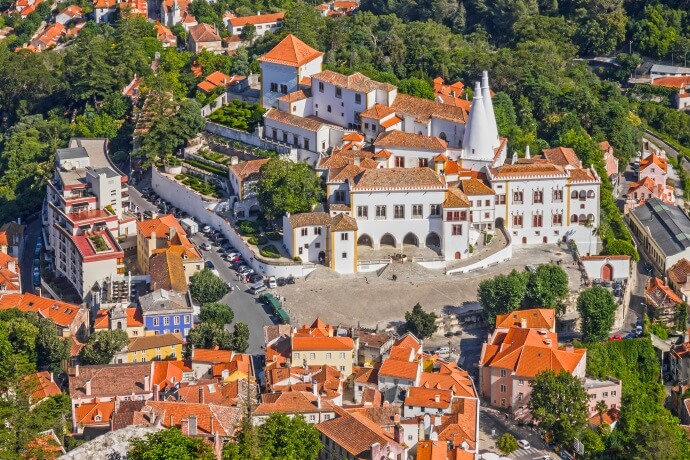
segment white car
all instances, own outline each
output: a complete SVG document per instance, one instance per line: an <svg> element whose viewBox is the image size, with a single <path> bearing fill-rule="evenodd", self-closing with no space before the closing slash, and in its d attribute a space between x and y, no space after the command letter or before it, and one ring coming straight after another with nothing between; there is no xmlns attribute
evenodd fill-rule
<svg viewBox="0 0 690 460"><path fill-rule="evenodd" d="M205 243L201 244L201 249L206 251L210 251L212 248L210 244L208 243Z"/></svg>
<svg viewBox="0 0 690 460"><path fill-rule="evenodd" d="M530 449L530 444L527 440L521 439L522 440L518 440L517 442L520 447L524 449Z"/></svg>
<svg viewBox="0 0 690 460"><path fill-rule="evenodd" d="M211 230L210 226L206 225L202 228L202 232L205 233L209 233Z"/></svg>
<svg viewBox="0 0 690 460"><path fill-rule="evenodd" d="M272 276L268 278L267 283L269 288L272 289L276 288L277 286L276 278L273 276Z"/></svg>

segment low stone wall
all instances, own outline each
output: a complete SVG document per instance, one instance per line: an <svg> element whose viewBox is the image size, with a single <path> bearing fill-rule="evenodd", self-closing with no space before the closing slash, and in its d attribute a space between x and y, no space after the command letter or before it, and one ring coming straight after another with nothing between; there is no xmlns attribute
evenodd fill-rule
<svg viewBox="0 0 690 460"><path fill-rule="evenodd" d="M267 150L274 150L282 154L289 155L291 154L291 147L285 144L280 143L263 138L262 138L260 133L250 133L207 121L206 124L206 131L221 137L237 141Z"/></svg>

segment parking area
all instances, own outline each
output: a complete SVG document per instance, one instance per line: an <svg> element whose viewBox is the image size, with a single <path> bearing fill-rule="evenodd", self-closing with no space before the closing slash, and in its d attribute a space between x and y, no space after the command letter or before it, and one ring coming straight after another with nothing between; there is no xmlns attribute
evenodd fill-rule
<svg viewBox="0 0 690 460"><path fill-rule="evenodd" d="M339 275L322 266L305 279L297 279L295 284L276 288L277 292L286 299L286 307L291 316L301 323L311 322L317 316L330 323L351 326L359 325L370 327L383 326L388 323L402 322L405 313L419 302L426 310L438 313L453 313L477 303L477 288L481 281L501 273L508 273L514 269L524 270L526 263L537 265L561 260L561 266L568 272L572 286L579 286L580 274L569 253L554 244L541 246L515 247L513 259L494 266L466 274L449 276L444 274L443 270L429 270L411 262L390 264L378 277L376 273L349 275ZM392 281L394 273L398 281Z"/></svg>
<svg viewBox="0 0 690 460"><path fill-rule="evenodd" d="M479 425L480 433L480 453L484 454L489 452L504 456L496 446L496 442L500 436L506 433L510 433L523 444L526 440L528 446L522 447L507 456L513 460L544 460L547 456L554 460L559 460L562 458L552 451L548 450L535 428L514 426L507 416L495 410L482 407Z"/></svg>

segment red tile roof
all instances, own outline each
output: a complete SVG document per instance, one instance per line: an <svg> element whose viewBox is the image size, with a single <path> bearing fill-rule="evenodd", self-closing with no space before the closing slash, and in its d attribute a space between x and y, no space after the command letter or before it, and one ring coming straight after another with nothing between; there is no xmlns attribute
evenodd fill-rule
<svg viewBox="0 0 690 460"><path fill-rule="evenodd" d="M232 361L233 352L231 350L207 349L196 348L193 350L192 361L214 363L228 363Z"/></svg>
<svg viewBox="0 0 690 460"><path fill-rule="evenodd" d="M232 27L242 27L248 24L256 25L261 24L272 23L279 22L283 20L285 16L285 12L280 12L278 13L273 13L250 16L240 17L235 17L230 19L229 21Z"/></svg>
<svg viewBox="0 0 690 460"><path fill-rule="evenodd" d="M524 327L531 329L543 329L552 330L555 324L555 309L529 309L527 310L520 310L505 314L497 315L496 320L496 328L522 327L522 320L526 321Z"/></svg>
<svg viewBox="0 0 690 460"><path fill-rule="evenodd" d="M27 392L31 394L30 399L33 404L37 403L47 398L61 394L61 390L54 381L51 372L47 371L43 371L25 376L22 380L22 384Z"/></svg>
<svg viewBox="0 0 690 460"><path fill-rule="evenodd" d="M572 148L562 147L555 147L557 148L543 149L542 152L543 157L555 164L561 166L570 166L580 168L581 166L581 162L577 156L576 152Z"/></svg>
<svg viewBox="0 0 690 460"><path fill-rule="evenodd" d="M641 171L645 169L653 164L657 166L665 173L667 172L667 159L654 152L641 160L639 166L639 170Z"/></svg>
<svg viewBox="0 0 690 460"><path fill-rule="evenodd" d="M654 86L660 86L670 88L681 89L686 87L690 85L690 76L668 76L654 79L651 84Z"/></svg>
<svg viewBox="0 0 690 460"><path fill-rule="evenodd" d="M649 283L647 289L643 292L648 303L655 307L665 307L670 305L674 305L682 303L682 299L669 287L664 282L664 281L658 278L652 278Z"/></svg>
<svg viewBox="0 0 690 460"><path fill-rule="evenodd" d="M452 392L449 390L430 388L410 387L407 391L404 403L405 406L413 406L429 408L443 409L447 409L451 406Z"/></svg>
<svg viewBox="0 0 690 460"><path fill-rule="evenodd" d="M234 407L220 406L213 404L203 404L182 402L164 401L147 401L145 407L153 409L153 413L160 417L161 425L167 428L173 426L180 428L182 420L188 420L191 415L195 415L197 422L197 434L206 436L217 434L221 436L233 436L241 418L242 413L241 409Z"/></svg>
<svg viewBox="0 0 690 460"><path fill-rule="evenodd" d="M373 444L379 443L384 453L388 444L397 444L392 438L390 433L385 431L375 423L362 414L356 413L351 414L341 408L336 408L337 417L316 425L316 428L324 435L357 459L362 458L368 458L367 455Z"/></svg>
<svg viewBox="0 0 690 460"><path fill-rule="evenodd" d="M111 401L107 402L102 402L84 403L75 407L75 422L80 425L104 424L108 424L115 408L115 401Z"/></svg>
<svg viewBox="0 0 690 460"><path fill-rule="evenodd" d="M294 336L292 339L292 350L297 352L315 350L338 350L349 351L354 350L354 343L351 337L315 337Z"/></svg>
<svg viewBox="0 0 690 460"><path fill-rule="evenodd" d="M0 310L15 308L25 312L34 312L43 317L48 318L61 327L67 328L75 321L80 313L82 307L64 302L39 296L29 293L23 294L6 294L0 297Z"/></svg>
<svg viewBox="0 0 690 460"><path fill-rule="evenodd" d="M205 43L219 41L221 40L216 30L213 26L203 23L194 26L189 29L189 34L192 39L195 43Z"/></svg>
<svg viewBox="0 0 690 460"><path fill-rule="evenodd" d="M425 150L437 152L445 152L447 149L447 143L443 140L436 137L404 132L399 130L394 130L379 134L377 138L374 142L375 148L386 148L390 149L399 148L409 148L419 150Z"/></svg>
<svg viewBox="0 0 690 460"><path fill-rule="evenodd" d="M684 285L687 281L690 274L690 263L687 259L683 258L674 264L668 271L668 276L671 281L675 284L680 285Z"/></svg>
<svg viewBox="0 0 690 460"><path fill-rule="evenodd" d="M180 223L172 214L169 214L156 218L137 222L137 227L140 233L146 238L150 238L153 232L155 232L157 238L165 238L171 235L170 229L174 229L176 234L187 235Z"/></svg>
<svg viewBox="0 0 690 460"><path fill-rule="evenodd" d="M321 409L318 408L318 398L308 391L291 391L282 393L264 394L262 396L263 402L254 410L254 415L270 415L274 413L297 414L301 414L323 412L332 412L335 408L327 401L321 401Z"/></svg>
<svg viewBox="0 0 690 460"><path fill-rule="evenodd" d="M268 162L268 159L259 159L257 160L244 161L234 165L230 167L231 172L241 181L258 179L258 174L262 166Z"/></svg>
<svg viewBox="0 0 690 460"><path fill-rule="evenodd" d="M293 35L289 34L271 50L259 59L260 62L265 62L295 67L299 67L317 58L323 56L323 53L313 49Z"/></svg>

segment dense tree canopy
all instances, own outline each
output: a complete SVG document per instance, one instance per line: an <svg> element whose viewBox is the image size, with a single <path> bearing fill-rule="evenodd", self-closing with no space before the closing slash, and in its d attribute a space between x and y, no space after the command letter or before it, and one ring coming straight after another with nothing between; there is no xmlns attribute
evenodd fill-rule
<svg viewBox="0 0 690 460"><path fill-rule="evenodd" d="M581 325L580 327L582 335L584 341L597 341L607 339L614 322L614 317L617 306L615 299L610 291L604 287L600 286L594 286L580 293L577 302L577 309L580 316Z"/></svg>
<svg viewBox="0 0 690 460"><path fill-rule="evenodd" d="M435 321L437 317L435 313L431 312L425 312L420 304L418 303L413 307L412 311L407 311L405 314L406 325L407 329L420 339L425 339L431 336L437 329Z"/></svg>
<svg viewBox="0 0 690 460"><path fill-rule="evenodd" d="M202 322L205 322L217 324L221 326L232 323L234 317L234 313L230 306L219 302L213 302L201 306L200 311L200 318Z"/></svg>
<svg viewBox="0 0 690 460"><path fill-rule="evenodd" d="M190 460L212 460L216 458L210 445L205 442L202 438L185 436L181 433L179 429L173 427L149 434L144 438L131 439L130 444L130 448L127 458L133 460L157 460L161 459Z"/></svg>
<svg viewBox="0 0 690 460"><path fill-rule="evenodd" d="M491 325L495 324L495 319L497 315L511 312L520 308L527 291L527 285L528 277L524 272L520 272L513 270L509 275L498 275L493 278L484 280L480 282L478 290L478 298L483 308L482 312L486 322Z"/></svg>
<svg viewBox="0 0 690 460"><path fill-rule="evenodd" d="M217 302L228 292L228 286L221 278L217 276L210 270L206 268L195 274L190 278L189 289L193 299L200 304L205 304Z"/></svg>
<svg viewBox="0 0 690 460"><path fill-rule="evenodd" d="M104 364L110 363L116 353L120 352L128 345L129 341L127 333L122 330L102 330L92 334L86 344L82 349L79 356L82 363L91 365Z"/></svg>
<svg viewBox="0 0 690 460"><path fill-rule="evenodd" d="M568 294L568 275L560 266L553 264L545 264L538 267L534 272L530 273L528 278L524 303L527 308L555 308L559 310L563 310L563 302Z"/></svg>

